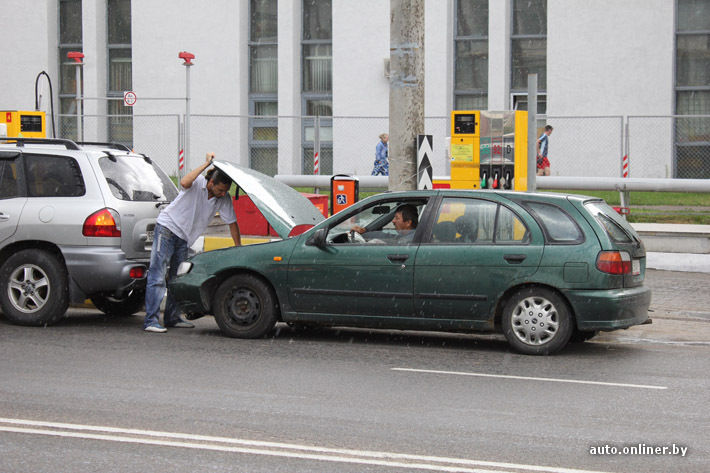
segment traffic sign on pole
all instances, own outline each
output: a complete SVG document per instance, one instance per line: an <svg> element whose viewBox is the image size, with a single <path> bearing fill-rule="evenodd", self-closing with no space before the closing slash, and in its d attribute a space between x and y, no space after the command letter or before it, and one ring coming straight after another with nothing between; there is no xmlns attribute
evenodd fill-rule
<svg viewBox="0 0 710 473"><path fill-rule="evenodd" d="M124 102L125 106L134 106L137 100L137 97L134 91L125 91L124 94Z"/></svg>

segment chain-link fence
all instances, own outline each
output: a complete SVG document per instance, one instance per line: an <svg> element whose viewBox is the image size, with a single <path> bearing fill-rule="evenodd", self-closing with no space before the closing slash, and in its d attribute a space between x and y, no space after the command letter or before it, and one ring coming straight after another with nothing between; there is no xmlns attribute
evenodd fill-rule
<svg viewBox="0 0 710 473"><path fill-rule="evenodd" d="M634 116L628 118L628 141L630 177L641 177L695 179L710 179L710 116Z"/></svg>
<svg viewBox="0 0 710 473"><path fill-rule="evenodd" d="M269 175L282 174L313 174L315 150L319 150L320 175L343 173L368 176L372 171L379 134L388 133L389 117L312 117L191 115L186 170L196 167L204 158L205 152L214 151L219 158L252 168ZM564 117L546 116L538 121L537 137L541 134L545 124L553 125L549 154L552 176L599 177L618 177L622 175L622 158L628 154L629 177L710 179L710 116L632 116L625 120L620 116L596 117ZM178 175L178 153L184 146L185 118L177 115L111 115L107 116L84 116L81 123L83 141L120 142L156 160L170 175ZM434 135L432 161L434 176L447 176L450 172L447 145L450 129L450 117L430 117L425 119L424 133ZM78 130L76 115L59 115L59 136L76 139Z"/></svg>
<svg viewBox="0 0 710 473"><path fill-rule="evenodd" d="M546 123L554 128L549 140L549 150L550 170L552 176L609 177L621 177L621 159L623 155L623 117L619 116L601 117L561 117L547 116ZM544 129L544 125L539 124L536 136L540 137Z"/></svg>
<svg viewBox="0 0 710 473"><path fill-rule="evenodd" d="M113 142L123 144L153 159L167 173L171 175L177 175L178 157L181 136L179 115L84 115L79 128L77 124L77 117L73 115L58 115L58 121L59 125L58 132L59 137L88 142ZM79 129L81 129L81 137L79 137Z"/></svg>

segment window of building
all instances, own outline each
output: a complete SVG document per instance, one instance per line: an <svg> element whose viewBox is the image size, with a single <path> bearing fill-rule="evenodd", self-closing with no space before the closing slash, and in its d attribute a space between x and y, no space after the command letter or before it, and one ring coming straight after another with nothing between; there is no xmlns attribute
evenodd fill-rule
<svg viewBox="0 0 710 473"><path fill-rule="evenodd" d="M547 18L547 0L513 0L511 39L511 92L513 96L512 108L519 110L527 110L527 83L529 74L537 74L538 98L538 104L546 104L545 97L546 88ZM545 106L542 113L546 113Z"/></svg>
<svg viewBox="0 0 710 473"><path fill-rule="evenodd" d="M67 53L74 51L82 52L82 0L59 0L59 66L60 86L59 95L60 115L75 115L77 111L76 96L76 67L74 60L67 59ZM59 128L59 136L77 140L77 123L75 117L60 117Z"/></svg>
<svg viewBox="0 0 710 473"><path fill-rule="evenodd" d="M689 117L679 117L675 119L675 178L710 179L710 122L710 0L677 0L676 50L676 115L693 115Z"/></svg>
<svg viewBox="0 0 710 473"><path fill-rule="evenodd" d="M304 174L312 174L314 167L315 141L312 139L318 136L320 144L319 164L320 174L333 174L332 133L332 119L321 117L332 117L332 0L303 0L302 65L302 113L310 117L315 116L319 119L304 119L302 127L303 165L302 169ZM317 135L314 129L317 125L319 129Z"/></svg>
<svg viewBox="0 0 710 473"><path fill-rule="evenodd" d="M278 29L277 0L250 0L249 59L249 121L250 168L271 176L278 174L278 53L277 38Z"/></svg>
<svg viewBox="0 0 710 473"><path fill-rule="evenodd" d="M109 100L108 111L109 116L108 123L108 139L113 142L119 142L131 147L133 142L133 129L132 108L124 105L122 99L124 92L132 90L132 57L131 34L131 0L108 0L107 28L108 32L107 44L108 50L108 84L107 97L121 97L121 100Z"/></svg>
<svg viewBox="0 0 710 473"><path fill-rule="evenodd" d="M455 58L454 110L486 110L488 101L488 39L489 5L488 0L456 0Z"/></svg>

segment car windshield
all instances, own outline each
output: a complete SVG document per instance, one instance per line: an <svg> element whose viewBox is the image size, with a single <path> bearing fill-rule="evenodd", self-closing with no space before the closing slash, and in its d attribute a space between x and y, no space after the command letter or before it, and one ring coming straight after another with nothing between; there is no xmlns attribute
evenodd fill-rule
<svg viewBox="0 0 710 473"><path fill-rule="evenodd" d="M629 223L624 219L606 203L602 201L588 201L583 204L601 224L613 240L617 242L623 242L640 241L640 237Z"/></svg>
<svg viewBox="0 0 710 473"><path fill-rule="evenodd" d="M115 155L111 157L103 157L98 160L112 194L118 199L129 201L167 202L175 199L178 192L170 179L156 164L135 156L125 155Z"/></svg>

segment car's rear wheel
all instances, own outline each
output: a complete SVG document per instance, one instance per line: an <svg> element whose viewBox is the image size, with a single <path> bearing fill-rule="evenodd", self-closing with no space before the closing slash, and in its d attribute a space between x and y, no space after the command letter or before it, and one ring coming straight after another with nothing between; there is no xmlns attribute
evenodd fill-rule
<svg viewBox="0 0 710 473"><path fill-rule="evenodd" d="M258 278L251 275L235 275L224 281L217 290L215 297L214 314L217 324L226 335L236 338L256 338L264 336L273 328L277 320L277 307L276 296L271 288Z"/></svg>
<svg viewBox="0 0 710 473"><path fill-rule="evenodd" d="M95 307L105 314L120 316L130 316L144 309L145 303L145 288L136 288L131 290L122 297L117 297L113 295L103 294L96 294L91 296L91 300Z"/></svg>
<svg viewBox="0 0 710 473"><path fill-rule="evenodd" d="M538 287L521 288L511 296L504 308L502 319L503 332L510 345L519 352L532 355L549 355L559 350L567 344L573 329L571 312L566 302L557 294L549 289Z"/></svg>
<svg viewBox="0 0 710 473"><path fill-rule="evenodd" d="M20 251L10 256L0 268L0 280L2 287L0 294L0 303L5 317L13 323L20 325L49 325L58 321L64 316L67 310L69 301L68 288L68 275L62 262L58 257L47 251L33 249Z"/></svg>

